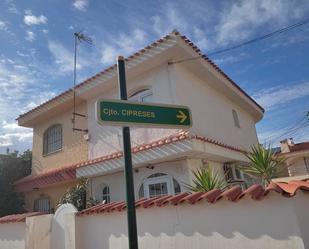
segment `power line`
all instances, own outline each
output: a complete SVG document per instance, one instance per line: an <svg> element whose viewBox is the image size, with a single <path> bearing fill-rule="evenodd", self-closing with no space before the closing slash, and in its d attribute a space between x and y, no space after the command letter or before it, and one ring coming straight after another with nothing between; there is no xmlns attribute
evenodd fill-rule
<svg viewBox="0 0 309 249"><path fill-rule="evenodd" d="M169 64L175 64L193 60L199 59L204 57L211 56L223 53L242 47L259 41L264 40L273 36L287 32L293 29L297 28L306 24L309 23L309 19L305 19L305 20L299 22L291 25L274 31L270 33L264 35L244 42L233 46L208 53L207 55L205 54L200 55L195 57L188 58L176 61L169 62Z"/></svg>
<svg viewBox="0 0 309 249"><path fill-rule="evenodd" d="M282 129L282 132L278 134L275 134L263 140L264 142L264 143L273 141L281 139L287 137L291 137L295 136L298 132L309 126L309 113L307 113L305 117L286 128Z"/></svg>
<svg viewBox="0 0 309 249"><path fill-rule="evenodd" d="M297 132L303 128L304 128L309 124L306 121L301 123L300 123L294 127L290 129L287 129L285 132L277 134L276 135L264 140L266 143L266 141L268 142L283 139L281 138L291 137L297 133Z"/></svg>

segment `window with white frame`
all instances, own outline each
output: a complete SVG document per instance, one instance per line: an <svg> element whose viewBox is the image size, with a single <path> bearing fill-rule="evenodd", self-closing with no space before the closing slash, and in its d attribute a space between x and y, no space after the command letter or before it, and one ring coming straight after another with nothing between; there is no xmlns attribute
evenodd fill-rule
<svg viewBox="0 0 309 249"><path fill-rule="evenodd" d="M138 91L137 91L134 93L129 97L129 101L136 102L153 102L153 94L152 89L142 89Z"/></svg>
<svg viewBox="0 0 309 249"><path fill-rule="evenodd" d="M142 198L147 197L145 198L157 197L167 195L172 195L177 194L181 192L180 184L171 176L166 174L161 173L157 173L150 176L144 181L139 190L139 198Z"/></svg>
<svg viewBox="0 0 309 249"><path fill-rule="evenodd" d="M36 212L40 212L49 213L50 211L50 201L48 197L41 197L35 200L34 201L34 211Z"/></svg>
<svg viewBox="0 0 309 249"><path fill-rule="evenodd" d="M240 165L241 164L229 163L225 163L223 167L224 167L225 176L226 180L229 184L235 185L239 185L243 188L246 188L256 183L259 183L259 180L256 178L250 175L245 173L239 169L238 165Z"/></svg>
<svg viewBox="0 0 309 249"><path fill-rule="evenodd" d="M44 132L43 139L43 155L45 155L58 151L62 149L62 126L59 124L57 124L50 127Z"/></svg>
<svg viewBox="0 0 309 249"><path fill-rule="evenodd" d="M95 199L100 202L106 203L110 203L110 190L109 186L103 183L101 183L98 187L95 193Z"/></svg>
<svg viewBox="0 0 309 249"><path fill-rule="evenodd" d="M235 110L232 110L232 113L234 121L234 125L239 128L240 128L240 124L238 114Z"/></svg>

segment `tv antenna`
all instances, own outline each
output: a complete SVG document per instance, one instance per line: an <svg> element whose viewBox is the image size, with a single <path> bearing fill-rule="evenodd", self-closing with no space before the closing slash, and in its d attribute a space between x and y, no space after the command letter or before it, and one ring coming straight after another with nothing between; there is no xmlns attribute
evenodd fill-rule
<svg viewBox="0 0 309 249"><path fill-rule="evenodd" d="M76 84L77 64L77 48L78 44L84 42L90 45L92 44L92 39L84 34L80 31L74 33L74 65L73 84L73 110L72 117L73 131L77 131L86 132L87 134L88 130L86 129L76 128L75 123L76 119L76 115L78 117L87 118L87 115L79 113L76 112Z"/></svg>

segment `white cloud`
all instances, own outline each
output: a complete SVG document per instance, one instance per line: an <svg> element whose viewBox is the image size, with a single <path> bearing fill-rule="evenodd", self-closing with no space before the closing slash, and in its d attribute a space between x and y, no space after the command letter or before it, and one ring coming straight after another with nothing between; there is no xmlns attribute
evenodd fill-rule
<svg viewBox="0 0 309 249"><path fill-rule="evenodd" d="M38 16L32 15L32 14L31 10L27 10L25 11L24 22L25 24L31 26L31 25L35 25L46 24L48 20L46 16L42 15Z"/></svg>
<svg viewBox="0 0 309 249"><path fill-rule="evenodd" d="M16 53L18 56L23 57L29 57L29 55L22 52L18 50L17 49Z"/></svg>
<svg viewBox="0 0 309 249"><path fill-rule="evenodd" d="M291 124L293 125L285 126L280 127L282 128L273 129L275 128L265 130L264 128L263 132L258 133L258 136L260 143L268 145L269 144L273 147L280 146L280 141L281 141L286 138L293 138L294 142L299 143L299 142L308 141L309 135L309 126L308 121L304 120L302 122Z"/></svg>
<svg viewBox="0 0 309 249"><path fill-rule="evenodd" d="M19 13L18 9L16 7L15 3L11 0L6 0L6 2L8 6L8 10L10 13L17 14Z"/></svg>
<svg viewBox="0 0 309 249"><path fill-rule="evenodd" d="M35 40L36 38L34 32L30 31L26 31L26 35L25 38L26 40L31 42Z"/></svg>
<svg viewBox="0 0 309 249"><path fill-rule="evenodd" d="M114 47L110 45L105 45L103 49L102 54L101 60L103 64L108 64L112 63L116 61L116 56L117 56L119 52L118 52L117 48Z"/></svg>
<svg viewBox="0 0 309 249"><path fill-rule="evenodd" d="M102 51L101 62L104 64L110 64L115 62L116 60L116 56L121 55L125 55L123 56L129 55L129 54L134 52L144 46L147 41L147 38L146 33L139 29L134 29L130 34L126 34L122 33L117 36L111 38L111 40L108 45L106 43L102 45Z"/></svg>
<svg viewBox="0 0 309 249"><path fill-rule="evenodd" d="M213 16L212 15L213 10L211 4L204 5L204 3L195 3L191 1L187 3L185 8L181 8L179 5L170 3L164 4L158 12L161 15L157 15L150 17L150 21L152 25L152 29L155 34L159 36L162 36L173 31L175 29L186 35L191 39L202 49L208 49L213 47L214 43L209 37L207 33L208 29L204 29L204 26L197 25L201 23L206 26L212 22L214 18L212 20L208 19ZM190 11L195 13L188 18L187 14Z"/></svg>
<svg viewBox="0 0 309 249"><path fill-rule="evenodd" d="M81 11L85 11L87 9L88 5L88 1L86 0L76 0L73 2L73 6L77 9Z"/></svg>
<svg viewBox="0 0 309 249"><path fill-rule="evenodd" d="M296 84L289 86L282 86L262 90L253 96L255 100L265 108L269 110L274 109L284 104L286 104L291 101L304 97L309 96L309 82L306 82L302 83Z"/></svg>
<svg viewBox="0 0 309 249"><path fill-rule="evenodd" d="M45 101L56 94L52 91L48 91L45 86L36 83L36 79L33 75L33 73L29 68L27 64L18 64L21 63L3 57L0 61L0 114L1 118L0 127L0 152L4 150L6 147L10 147L14 150L16 149L22 151L31 148L32 134L31 129L20 127L17 124L14 120L20 114L28 110L35 105L39 104L44 101Z"/></svg>
<svg viewBox="0 0 309 249"><path fill-rule="evenodd" d="M0 135L0 147L7 147L12 146L17 143L20 142L26 142L30 143L32 140L33 133L30 131L26 132L14 133L9 133L2 135Z"/></svg>
<svg viewBox="0 0 309 249"><path fill-rule="evenodd" d="M45 34L48 34L50 32L46 29L44 29L41 31Z"/></svg>
<svg viewBox="0 0 309 249"><path fill-rule="evenodd" d="M249 57L250 56L246 53L239 53L241 54L233 55L226 55L219 57L215 59L214 60L215 63L221 65L233 63L240 61Z"/></svg>
<svg viewBox="0 0 309 249"><path fill-rule="evenodd" d="M56 95L55 92L51 91L46 91L41 93L39 93L41 94L34 99L28 100L30 101L26 104L25 109L28 110L32 109L36 107L42 103L52 98Z"/></svg>
<svg viewBox="0 0 309 249"><path fill-rule="evenodd" d="M13 123L9 123L6 121L2 121L2 128L6 130L21 130L26 129L26 128L18 126L19 125L15 122Z"/></svg>
<svg viewBox="0 0 309 249"><path fill-rule="evenodd" d="M70 51L66 48L59 42L55 41L49 41L48 44L48 48L50 52L55 60L55 63L58 69L59 74L60 73L66 73L70 72L70 74L73 70L74 61L73 58L73 51L74 50ZM79 53L77 63L77 69L81 69L85 67L85 66L89 64L82 54L80 50Z"/></svg>
<svg viewBox="0 0 309 249"><path fill-rule="evenodd" d="M157 34L161 36L170 32L174 29L176 29L184 31L186 30L188 26L188 22L184 19L175 6L167 5L166 5L162 16L154 16L150 19L153 23L153 29Z"/></svg>
<svg viewBox="0 0 309 249"><path fill-rule="evenodd" d="M225 8L222 12L219 23L216 28L217 32L216 40L218 44L223 45L230 43L238 42L249 37L251 35L255 33L257 29L263 26L272 27L278 27L278 25L283 25L288 23L292 19L300 18L304 14L306 9L308 9L308 4L304 1L295 1L273 0L243 0L241 1L231 1L232 4Z"/></svg>
<svg viewBox="0 0 309 249"><path fill-rule="evenodd" d="M8 28L7 27L7 23L3 21L0 20L0 30L7 30Z"/></svg>
<svg viewBox="0 0 309 249"><path fill-rule="evenodd" d="M1 131L5 134L1 135L0 136L0 147L6 147L11 146L16 142L31 142L32 138L32 133L31 129L18 126L19 125L15 122L9 123L6 121L2 121L2 125L0 125L0 127Z"/></svg>

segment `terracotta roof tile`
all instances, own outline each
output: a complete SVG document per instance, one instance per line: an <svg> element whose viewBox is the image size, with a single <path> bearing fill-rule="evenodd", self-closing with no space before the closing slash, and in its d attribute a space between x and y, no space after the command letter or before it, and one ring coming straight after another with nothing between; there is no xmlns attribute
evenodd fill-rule
<svg viewBox="0 0 309 249"><path fill-rule="evenodd" d="M263 187L262 186L258 184L255 184L251 186L243 192L243 194L249 196L253 199L255 200L259 200L263 198L264 196L265 191Z"/></svg>
<svg viewBox="0 0 309 249"><path fill-rule="evenodd" d="M46 213L34 212L30 212L32 213L15 214L2 217L0 217L0 224L10 223L25 222L26 218L29 217L41 215L45 214Z"/></svg>
<svg viewBox="0 0 309 249"><path fill-rule="evenodd" d="M37 188L51 185L59 182L63 182L70 181L76 179L76 165L70 165L70 166L58 168L50 170L47 171L37 175L30 175L19 180L15 182L15 185L16 191L24 192L25 191L32 190L33 188Z"/></svg>
<svg viewBox="0 0 309 249"><path fill-rule="evenodd" d="M225 199L230 202L234 202L238 201L244 197L247 196L251 197L254 200L262 200L272 191L285 197L292 197L300 190L307 192L309 191L309 182L303 181L292 181L288 183L272 183L266 188L260 185L256 184L243 191L238 185L224 191L217 189L212 190L208 192L183 193L173 196L168 195L168 196L157 197L148 199L143 199L136 201L136 208L142 208L161 207L169 205L181 205L186 203L190 205L194 205L199 202L204 200L210 203L214 204ZM125 202L123 201L121 202L116 202L108 204L101 204L88 209L86 209L77 213L78 216L90 215L94 214L111 212L116 210L121 211L125 208L114 208L120 206L125 206Z"/></svg>
<svg viewBox="0 0 309 249"><path fill-rule="evenodd" d="M293 152L305 150L309 150L309 142L302 142L304 143L299 143L292 145L294 146L289 146L290 151Z"/></svg>
<svg viewBox="0 0 309 249"><path fill-rule="evenodd" d="M123 153L121 152L116 152L111 154L71 165L49 170L44 172L37 175L31 175L23 178L15 182L16 190L22 192L31 190L34 188L44 187L53 184L61 182L70 181L76 179L76 169L82 167L91 165L122 157ZM213 144L221 147L239 152L242 152L242 150L235 147L224 144L219 142L202 136L192 135L187 131L182 132L178 133L147 144L142 145L132 148L132 152L136 153L152 149L161 146L166 145L187 139L196 139L205 142Z"/></svg>
<svg viewBox="0 0 309 249"><path fill-rule="evenodd" d="M217 71L233 85L240 91L253 103L262 111L264 112L264 109L252 98L238 85L227 75L212 61L204 54L202 54L200 49L191 41L187 37L182 35L178 32L173 32L173 34L179 37L186 43L198 54L206 61L211 64L216 71ZM124 61L128 61L139 56L149 50L155 47L160 43L162 43L168 40L173 36L167 35L158 40L129 56ZM50 103L55 101L64 95L72 93L72 89L69 89L64 92L45 102L23 114L20 115L17 119L21 118L37 110ZM100 72L82 82L76 86L77 89L89 83L93 79L98 77L116 68L117 67L116 63Z"/></svg>
<svg viewBox="0 0 309 249"><path fill-rule="evenodd" d="M222 191L218 189L214 189L214 190L209 191L203 194L198 200L198 201L205 200L210 203L214 203L218 200L218 196L221 196L222 192Z"/></svg>
<svg viewBox="0 0 309 249"><path fill-rule="evenodd" d="M216 199L216 201L221 200L219 199L225 198L230 201L234 201L233 202L238 200L239 199L243 196L243 192L241 188L242 187L236 186L233 187L225 191L219 195Z"/></svg>
<svg viewBox="0 0 309 249"><path fill-rule="evenodd" d="M288 183L276 183L282 190L292 196L294 196L299 189L303 190L308 192L309 190L309 183L305 181L297 181L293 180Z"/></svg>

